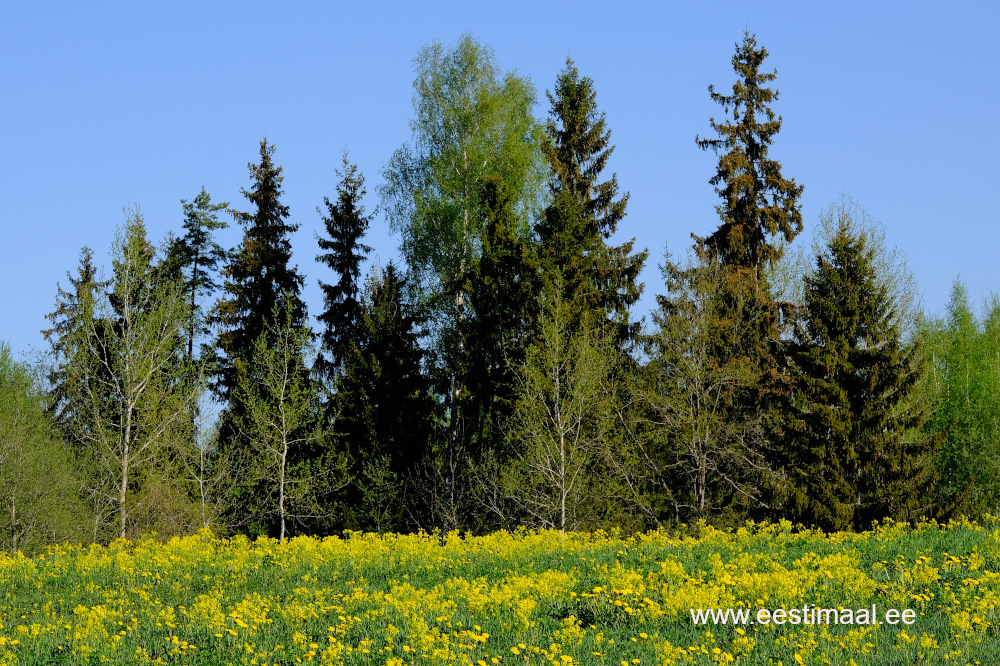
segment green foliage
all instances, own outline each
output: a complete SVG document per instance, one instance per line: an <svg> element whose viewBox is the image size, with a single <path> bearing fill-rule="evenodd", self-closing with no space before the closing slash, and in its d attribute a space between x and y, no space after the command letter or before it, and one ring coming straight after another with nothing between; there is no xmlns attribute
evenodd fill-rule
<svg viewBox="0 0 1000 666"><path fill-rule="evenodd" d="M291 308L295 326L304 326L307 318L305 306L299 298L304 279L290 263L291 255L290 236L299 226L288 222L289 208L281 203L282 168L273 163L274 148L264 139L260 145L260 164L248 164L253 182L251 190L240 190L253 207L250 212L231 211L238 222L244 226L244 240L235 255L225 268L224 296L218 305L218 323L223 327L216 344L224 356L217 392L227 400L235 386L237 375L250 360L257 339L267 330L274 312ZM242 410L237 402L230 400L229 411L238 418Z"/></svg>
<svg viewBox="0 0 1000 666"><path fill-rule="evenodd" d="M852 228L865 234L878 280L885 285L892 300L896 305L892 313L904 340L911 340L916 332L915 327L921 316L919 309L919 292L914 275L907 265L905 255L900 248L889 244L885 227L873 217L857 200L842 194L835 202L821 211L808 248L782 242L783 251L780 260L770 266L767 272L767 280L779 301L799 305L804 301L804 278L815 270L815 255L822 254L839 232L839 220L844 215L850 216Z"/></svg>
<svg viewBox="0 0 1000 666"><path fill-rule="evenodd" d="M842 209L837 232L824 252L816 257L816 272L805 279L805 301L793 340L788 344L793 390L785 412L783 439L789 498L784 507L785 515L828 530L865 529L876 519L912 519L928 509L925 495L930 479L929 440L911 435L921 424L924 415L914 396L922 370L918 350L902 345L895 314L896 304L887 284L880 280L866 233L854 230L852 218Z"/></svg>
<svg viewBox="0 0 1000 666"><path fill-rule="evenodd" d="M396 150L385 171L386 184L380 189L383 205L392 227L402 235L401 246L422 320L429 324L431 347L428 359L449 408L447 447L450 461L443 494L457 500L458 481L454 462L484 444L479 440L480 406L489 396L471 396L463 382L469 370L471 347L466 335L475 328L475 320L494 306L489 302L470 302L468 282L481 257L488 216L485 208L486 184L491 179L501 179L519 237L526 240L530 234L529 220L538 206L543 170L539 141L540 129L532 114L536 94L529 79L514 72L501 73L492 51L466 34L452 49L437 43L422 48L415 61L413 143Z"/></svg>
<svg viewBox="0 0 1000 666"><path fill-rule="evenodd" d="M324 197L327 214L321 214L328 238L317 237L318 246L325 252L315 258L340 277L336 284L319 283L324 297L324 310L317 318L324 326L321 339L322 347L316 361L316 369L326 380L331 380L342 367L348 348L357 334L356 330L361 318L361 306L359 300L361 264L371 248L361 243L372 218L366 215L360 199L365 195L364 178L358 171L357 165L349 163L346 152L343 156L343 168L336 173L342 178L337 188L337 199L335 203Z"/></svg>
<svg viewBox="0 0 1000 666"><path fill-rule="evenodd" d="M437 43L422 48L415 61L413 143L396 150L385 172L386 185L380 190L390 222L403 236L402 252L430 306L451 311L450 320L464 314L463 280L478 255L485 219L481 197L483 183L493 174L502 177L523 230L536 204L540 179L539 129L531 113L535 98L534 88L526 77L499 71L493 52L466 34L451 50Z"/></svg>
<svg viewBox="0 0 1000 666"><path fill-rule="evenodd" d="M42 332L50 344L51 362L47 377L50 386L48 408L67 441L77 445L82 443L74 439L74 432L81 432L84 427L77 422L84 417L79 395L71 384L70 368L77 369L88 360L87 348L80 334L94 318L95 304L108 282L98 279L98 271L93 262L93 251L86 246L81 249L79 266L75 277L67 273L71 291L65 291L57 285L56 309L45 316L54 326Z"/></svg>
<svg viewBox="0 0 1000 666"><path fill-rule="evenodd" d="M132 211L112 244L113 277L107 294L92 292L92 300L73 317L64 337L64 349L73 351L65 357L63 371L65 402L63 413L73 415L63 421L70 440L77 444L86 461L88 498L96 515L94 537L138 535L142 531L158 529L162 524L184 532L194 518L183 488L173 482L177 450L191 437L192 389L195 385L183 360L183 331L189 319L180 286L158 267L139 212Z"/></svg>
<svg viewBox="0 0 1000 666"><path fill-rule="evenodd" d="M736 397L760 383L761 369L744 356L718 357L716 345L719 339L736 339L752 334L761 312L734 298L747 295L726 283L732 273L716 258L707 253L698 253L685 264L676 263L667 255L661 268L668 294L658 297L658 309L653 316L655 327L644 343L648 362L636 388L648 426L637 443L631 485L650 488L641 504L656 522L685 522L697 519L720 519L723 513L760 505L768 470L763 454L766 431L762 415L756 411L731 409Z"/></svg>
<svg viewBox="0 0 1000 666"><path fill-rule="evenodd" d="M1000 429L996 416L1000 411L1000 304L995 296L982 316L977 317L970 306L966 286L956 279L944 317L920 321L919 334L928 341L926 353L929 363L928 387L933 408L926 431L943 439L936 463L940 474L939 499L943 512L977 515L996 511L1000 503Z"/></svg>
<svg viewBox="0 0 1000 666"><path fill-rule="evenodd" d="M521 225L526 225L537 201L540 178L539 129L531 113L536 96L530 80L515 73L500 73L493 51L466 34L452 49L436 43L423 47L414 62L417 75L414 85L413 145L406 145L395 152L385 172L386 184L381 192L391 224L403 237L402 247L407 263L431 298L437 294L449 303L454 300L462 278L477 255L483 227L481 185L492 173L503 177Z"/></svg>
<svg viewBox="0 0 1000 666"><path fill-rule="evenodd" d="M82 495L83 485L76 457L70 447L64 444L45 409L44 396L36 387L30 368L14 360L7 345L0 342L0 548L12 553L19 551L30 553L52 543L85 540L89 518Z"/></svg>
<svg viewBox="0 0 1000 666"><path fill-rule="evenodd" d="M391 485L408 478L427 451L433 432L437 406L430 393L430 383L421 370L423 353L418 344L415 317L405 299L406 283L391 262L384 270L372 272L367 281L360 305L360 318L354 338L348 341L343 369L336 383L336 437L351 457L352 477L360 482L346 502L356 517L344 521L351 529L368 528L391 529L399 527L404 498L401 492L390 498L380 490L368 490L364 488L383 488L382 481ZM373 491L379 498L381 509L372 514L373 507L362 507ZM371 474L382 480L375 484ZM378 514L378 524L371 522Z"/></svg>
<svg viewBox="0 0 1000 666"><path fill-rule="evenodd" d="M737 76L731 95L722 95L709 85L710 96L733 118L722 123L710 120L711 127L720 137L716 139L695 138L699 147L721 155L716 173L710 181L723 201L716 209L722 221L720 227L706 239L697 238L698 244L711 251L726 265L758 270L780 259L780 246L768 241L768 236L779 235L789 242L803 229L799 201L803 188L781 174L779 163L769 157L768 150L781 127L782 119L774 114L769 105L778 98L778 93L765 85L776 79L776 72L762 73L760 68L768 54L767 49L757 47L755 36L745 32L742 44L738 45L732 63Z"/></svg>
<svg viewBox="0 0 1000 666"><path fill-rule="evenodd" d="M491 175L484 184L483 200L486 220L481 243L482 252L467 281L467 290L473 304L478 304L476 317L465 321L463 329L469 357L459 376L462 395L468 395L464 426L474 439L486 446L500 443L503 438L502 430L513 409L517 391L516 369L523 362L538 313L539 276L532 246L519 235L517 219L504 180L497 175Z"/></svg>
<svg viewBox="0 0 1000 666"><path fill-rule="evenodd" d="M550 187L551 201L535 228L540 240L539 255L542 268L548 274L559 272L565 289L563 297L577 304L580 313L596 309L614 322L616 339L620 344L635 337L638 331L638 322L629 323L629 308L641 297L642 285L637 282L648 252L632 253L634 239L620 246L608 246L606 242L615 232L624 217L629 195L618 198L617 175L603 182L599 180L614 149L610 142L611 131L607 128L605 113L598 110L593 82L589 77L581 77L572 60L567 59L566 66L557 79L555 93L546 93L552 108L542 141L542 149L551 170Z"/></svg>
<svg viewBox="0 0 1000 666"><path fill-rule="evenodd" d="M228 253L213 240L212 232L229 227L226 222L218 220L216 212L227 209L229 203L212 204L210 196L203 187L193 201L181 200L185 218L183 226L185 233L183 237L172 240L163 263L168 271L174 272L182 284L182 291L189 309L186 334L187 340L187 361L194 360L194 345L196 337L209 335L210 330L207 324L208 318L203 310L202 301L213 294L218 288L216 277L220 264L228 259ZM210 354L206 347L200 355L204 358Z"/></svg>
<svg viewBox="0 0 1000 666"><path fill-rule="evenodd" d="M363 464L361 474L357 481L362 499L361 504L363 515L363 521L368 529L380 534L393 531L401 525L403 520L403 507L400 500L405 484L392 469L392 459L385 455L368 461Z"/></svg>

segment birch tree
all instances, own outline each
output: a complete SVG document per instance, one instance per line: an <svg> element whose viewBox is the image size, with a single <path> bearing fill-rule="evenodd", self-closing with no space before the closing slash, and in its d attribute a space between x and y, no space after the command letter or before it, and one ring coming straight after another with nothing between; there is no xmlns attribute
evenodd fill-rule
<svg viewBox="0 0 1000 666"><path fill-rule="evenodd" d="M574 331L575 311L571 304L561 297L563 286L551 286L544 302L539 338L529 349L520 377L521 390L512 419L509 433L515 458L506 476L507 494L515 499L536 526L563 531L578 529L587 517L587 507L594 469L601 459L601 451L613 421L613 411L609 396L609 382L613 349L604 335L586 324Z"/></svg>
<svg viewBox="0 0 1000 666"><path fill-rule="evenodd" d="M81 497L82 486L73 451L61 441L49 415L45 413L43 394L38 390L28 367L14 360L7 345L0 342L0 548L11 553L19 551L30 552L39 547L65 539L82 540L85 534L86 512Z"/></svg>
<svg viewBox="0 0 1000 666"><path fill-rule="evenodd" d="M322 518L324 496L347 485L345 465L331 456L324 445L322 425L322 410L314 384L309 378L305 357L311 350L309 329L296 325L294 307L288 304L283 311L276 308L272 320L255 342L253 356L246 370L238 374L237 395L246 409L238 423L238 430L246 456L238 464L242 471L240 500L246 515L254 517L276 532L279 539L284 540L295 522Z"/></svg>
<svg viewBox="0 0 1000 666"><path fill-rule="evenodd" d="M131 212L124 226L117 231L112 248L113 275L111 291L99 298L92 316L83 319L74 335L79 353L66 371L69 389L78 406L79 416L73 424L75 440L81 443L92 466L91 499L98 514L113 522L112 533L121 538L135 535L136 519L147 507L142 507L145 485L154 478L169 479L170 449L184 444L191 435L191 384L184 375L182 340L187 314L178 285L156 272L153 246L147 241L144 223L137 210Z"/></svg>
<svg viewBox="0 0 1000 666"><path fill-rule="evenodd" d="M467 282L481 252L484 226L483 185L492 174L504 180L524 237L530 235L529 223L543 186L544 163L540 151L540 128L531 111L537 97L529 79L514 72L502 73L491 50L466 34L453 49L437 43L424 47L415 59L413 141L396 151L384 173L386 184L380 189L384 209L393 228L402 235L402 248L423 315L431 323L432 361L448 406L446 503L457 502L455 473L472 429L463 424L470 399L461 377L468 360L467 321L492 303L471 303Z"/></svg>

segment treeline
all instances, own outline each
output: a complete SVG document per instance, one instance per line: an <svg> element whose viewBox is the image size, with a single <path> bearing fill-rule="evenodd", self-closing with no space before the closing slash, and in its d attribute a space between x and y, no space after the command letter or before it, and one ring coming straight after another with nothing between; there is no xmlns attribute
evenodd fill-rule
<svg viewBox="0 0 1000 666"><path fill-rule="evenodd" d="M205 190L183 205L183 227L157 248L149 241L139 210L130 210L112 245L112 274L104 277L86 247L43 332L52 347L46 364L28 368L0 346L0 541L7 550L26 550L59 539L104 541L154 532L167 537L208 526L220 534L332 534L347 530L488 530L526 527L639 530L703 520L723 524L780 517L829 530L862 529L879 519L909 520L995 510L1000 489L997 457L1000 393L1000 304L978 319L958 283L946 319L926 318L914 308L912 280L862 209L847 200L826 210L812 255L789 250L803 226L799 202L803 187L784 175L769 150L781 127L764 49L747 33L731 59L737 78L730 95L708 89L724 114L695 145L717 155L718 229L694 240L685 259L664 256L657 308L646 326L632 314L648 252L613 240L626 217L628 195L605 169L615 146L592 81L568 61L555 82L544 123L532 116L537 94L528 78L498 69L492 51L467 36L453 47L428 45L417 56L412 137L386 163L379 207L400 238L405 266L378 266L361 275L368 256L365 178L345 154L334 196L323 200L317 260L324 300L314 329L301 293L305 277L292 262L291 234L298 229L282 199L283 172L265 139L240 206L213 202ZM243 228L242 244L227 250L213 239L229 215Z"/></svg>

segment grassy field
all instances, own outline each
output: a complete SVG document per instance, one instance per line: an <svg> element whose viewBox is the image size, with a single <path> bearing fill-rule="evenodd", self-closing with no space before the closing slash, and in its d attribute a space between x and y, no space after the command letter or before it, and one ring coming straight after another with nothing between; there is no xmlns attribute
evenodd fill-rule
<svg viewBox="0 0 1000 666"><path fill-rule="evenodd" d="M701 527L699 538L653 533L626 539L607 534L514 533L479 537L357 534L347 538L274 540L218 539L207 533L166 543L118 541L107 547L52 547L35 558L0 556L0 664L153 663L200 664L573 664L990 664L999 656L1000 521L989 518L977 524L884 525L864 534L825 534L792 530L790 525L749 525L732 533ZM756 623L758 609L805 608L858 610L853 621L865 620L860 610L875 607L880 624ZM749 609L752 624L695 624L690 609ZM912 610L908 622L885 623L887 610Z"/></svg>

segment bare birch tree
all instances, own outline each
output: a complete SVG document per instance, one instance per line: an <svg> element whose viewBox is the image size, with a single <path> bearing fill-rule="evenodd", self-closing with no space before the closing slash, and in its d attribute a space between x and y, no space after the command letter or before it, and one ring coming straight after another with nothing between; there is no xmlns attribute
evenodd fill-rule
<svg viewBox="0 0 1000 666"><path fill-rule="evenodd" d="M253 505L247 513L272 523L281 541L289 534L291 521L323 518L322 497L347 485L346 465L326 449L322 427L322 409L315 386L309 377L305 357L311 351L309 329L293 325L293 311L287 306L283 312L275 310L273 321L255 343L253 357L249 367L238 375L237 392L247 409L239 424L240 436L246 440L247 459L238 463L242 468L243 501Z"/></svg>
<svg viewBox="0 0 1000 666"><path fill-rule="evenodd" d="M608 391L613 350L606 337L586 324L573 331L573 307L560 296L562 286L552 286L545 298L539 339L530 348L520 376L521 389L509 431L515 460L507 472L504 484L508 495L517 499L520 507L539 527L559 529L563 532L578 529L587 517L587 501L593 486L590 476L601 458L601 452L612 424L613 411Z"/></svg>
<svg viewBox="0 0 1000 666"><path fill-rule="evenodd" d="M721 263L706 254L682 266L667 260L662 267L669 294L658 297L660 309L653 315L657 328L649 338L646 351L650 359L644 381L638 391L650 420L650 437L637 440L634 462L638 465L629 479L630 485L639 486L635 477L637 472L673 505L675 520L702 517L721 508L720 498L744 497L756 505L759 501L759 488L755 482L766 469L763 457L764 432L762 419L746 418L734 421L726 405L741 391L753 386L758 379L749 358L737 357L722 361L717 357L716 346L723 328L728 336L748 335L755 323L738 313L752 313L752 309L730 300L743 292L724 288L727 273Z"/></svg>
<svg viewBox="0 0 1000 666"><path fill-rule="evenodd" d="M136 536L134 520L142 513L156 512L157 507L142 507L142 497L162 499L162 493L146 493L144 485L154 477L168 478L169 451L190 437L192 390L184 375L187 367L182 363L181 340L187 313L177 284L156 271L153 246L147 241L144 223L138 211L132 211L123 227L118 230L112 247L113 272L112 291L98 299L94 315L85 319L74 334L82 354L67 368L68 382L81 415L75 426L74 439L82 444L92 467L91 498L97 515L115 522L111 532L120 538Z"/></svg>

